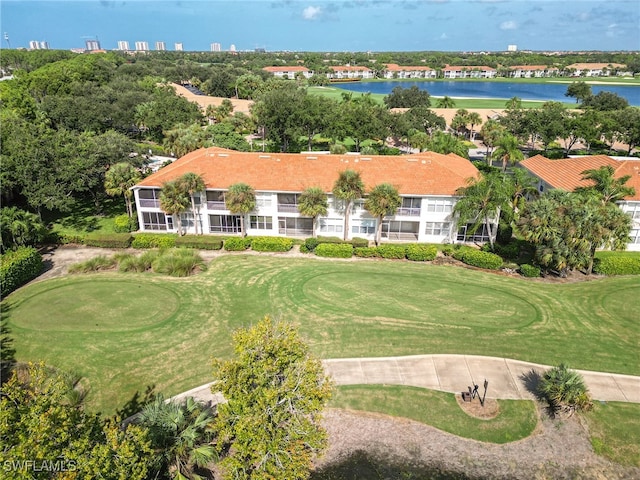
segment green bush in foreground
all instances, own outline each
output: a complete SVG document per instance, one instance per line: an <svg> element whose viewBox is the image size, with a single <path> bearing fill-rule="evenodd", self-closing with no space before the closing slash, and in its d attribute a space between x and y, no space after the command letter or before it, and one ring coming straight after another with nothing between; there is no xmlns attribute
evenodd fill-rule
<svg viewBox="0 0 640 480"><path fill-rule="evenodd" d="M437 255L437 248L435 245L419 244L411 244L406 246L406 259L413 261L431 261L435 259Z"/></svg>
<svg viewBox="0 0 640 480"><path fill-rule="evenodd" d="M351 258L353 254L353 246L350 244L342 244L322 243L315 248L315 254L320 257L343 258Z"/></svg>
<svg viewBox="0 0 640 480"><path fill-rule="evenodd" d="M43 266L42 258L39 252L33 247L19 247L18 249L10 251L0 256L0 275L1 295L4 297L26 283L35 278L42 272Z"/></svg>
<svg viewBox="0 0 640 480"><path fill-rule="evenodd" d="M255 237L252 239L251 246L252 250L260 252L285 252L291 250L293 246L293 242L292 239L280 237Z"/></svg>
<svg viewBox="0 0 640 480"><path fill-rule="evenodd" d="M232 238L225 239L223 244L224 250L229 251L242 251L248 249L251 245L252 239L248 238L236 237L230 237Z"/></svg>
<svg viewBox="0 0 640 480"><path fill-rule="evenodd" d="M469 265L481 268L495 270L499 269L502 265L503 261L501 257L495 254L489 252L485 252L471 248L462 248L457 251L454 251L453 257Z"/></svg>
<svg viewBox="0 0 640 480"><path fill-rule="evenodd" d="M565 413L571 415L578 410L588 410L592 408L591 400L586 385L582 376L578 372L571 370L563 363L546 371L541 378L538 388L539 393L547 400L554 413Z"/></svg>
<svg viewBox="0 0 640 480"><path fill-rule="evenodd" d="M610 252L603 253L595 257L593 271L596 273L606 275L640 275L640 252Z"/></svg>
<svg viewBox="0 0 640 480"><path fill-rule="evenodd" d="M141 233L134 235L131 245L132 248L140 249L153 248L168 248L175 247L178 236L174 234L163 234Z"/></svg>
<svg viewBox="0 0 640 480"><path fill-rule="evenodd" d="M129 217L127 213L114 217L114 231L117 233L128 233L138 230L138 225L136 217Z"/></svg>
<svg viewBox="0 0 640 480"><path fill-rule="evenodd" d="M405 259L406 255L407 249L405 245L385 244L377 246L378 252L380 257L388 259Z"/></svg>
<svg viewBox="0 0 640 480"><path fill-rule="evenodd" d="M519 268L521 274L525 277L532 278L536 278L540 277L541 272L540 268L532 265L526 264L522 264Z"/></svg>
<svg viewBox="0 0 640 480"><path fill-rule="evenodd" d="M376 258L380 257L379 251L378 251L377 247L356 247L358 248L354 248L354 255L358 257L367 258Z"/></svg>

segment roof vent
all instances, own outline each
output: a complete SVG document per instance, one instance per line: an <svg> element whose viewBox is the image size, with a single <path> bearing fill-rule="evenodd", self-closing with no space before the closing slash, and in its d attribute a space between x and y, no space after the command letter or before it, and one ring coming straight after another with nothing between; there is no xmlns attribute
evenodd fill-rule
<svg viewBox="0 0 640 480"><path fill-rule="evenodd" d="M416 162L419 160L415 158L408 158L407 161L410 162Z"/></svg>
<svg viewBox="0 0 640 480"><path fill-rule="evenodd" d="M371 157L360 157L360 160L363 161L371 161Z"/></svg>
<svg viewBox="0 0 640 480"><path fill-rule="evenodd" d="M218 156L221 157L228 157L229 155L225 153L219 153Z"/></svg>
<svg viewBox="0 0 640 480"><path fill-rule="evenodd" d="M266 159L270 158L270 155L259 155L259 158L264 158Z"/></svg>
<svg viewBox="0 0 640 480"><path fill-rule="evenodd" d="M317 160L317 157L315 156L307 156L307 158L306 156L307 160Z"/></svg>

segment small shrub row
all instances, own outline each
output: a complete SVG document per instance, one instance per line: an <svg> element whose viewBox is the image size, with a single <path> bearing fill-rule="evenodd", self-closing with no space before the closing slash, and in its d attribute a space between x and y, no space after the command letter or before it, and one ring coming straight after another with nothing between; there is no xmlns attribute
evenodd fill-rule
<svg viewBox="0 0 640 480"><path fill-rule="evenodd" d="M538 267L528 264L522 264L519 268L521 274L525 277L531 278L535 278L540 277L541 273L541 269Z"/></svg>
<svg viewBox="0 0 640 480"><path fill-rule="evenodd" d="M232 237L224 240L223 246L225 251L242 251L251 248L252 239L247 237L248 238L236 237Z"/></svg>
<svg viewBox="0 0 640 480"><path fill-rule="evenodd" d="M131 247L138 249L157 248L171 248L176 246L177 235L173 234L163 234L143 233L134 235Z"/></svg>
<svg viewBox="0 0 640 480"><path fill-rule="evenodd" d="M114 233L112 234L89 234L84 237L84 245L103 248L130 248L133 238L129 233Z"/></svg>
<svg viewBox="0 0 640 480"><path fill-rule="evenodd" d="M316 247L320 244L349 244L356 248L368 247L369 243L369 240L363 238L355 237L350 240L344 240L338 237L318 237L316 238L307 238L301 246L300 251L303 253L309 253L314 251Z"/></svg>
<svg viewBox="0 0 640 480"><path fill-rule="evenodd" d="M7 295L26 283L35 278L42 272L43 266L42 258L39 252L33 247L19 247L18 249L10 251L0 256L0 290L3 297Z"/></svg>
<svg viewBox="0 0 640 480"><path fill-rule="evenodd" d="M380 257L387 259L405 259L407 250L405 245L385 244L377 246Z"/></svg>
<svg viewBox="0 0 640 480"><path fill-rule="evenodd" d="M463 263L481 268L495 270L499 269L503 263L503 259L498 255L468 247L462 247L460 248L454 248L452 256L458 260L462 261Z"/></svg>
<svg viewBox="0 0 640 480"><path fill-rule="evenodd" d="M223 245L223 241L220 237L200 236L190 236L185 236L175 238L175 246L178 247L191 248L201 250L221 250Z"/></svg>
<svg viewBox="0 0 640 480"><path fill-rule="evenodd" d="M354 255L365 258L407 259L413 261L431 261L435 259L437 255L437 246L429 244L417 244L399 245L386 244L376 247L359 247L354 249Z"/></svg>
<svg viewBox="0 0 640 480"><path fill-rule="evenodd" d="M114 231L117 233L127 233L134 232L138 230L138 222L136 217L129 217L127 213L114 217Z"/></svg>
<svg viewBox="0 0 640 480"><path fill-rule="evenodd" d="M323 243L318 245L315 249L315 254L320 257L343 258L348 258L352 257L353 253L353 246L349 243L347 244L343 243L339 244L327 243Z"/></svg>
<svg viewBox="0 0 640 480"><path fill-rule="evenodd" d="M356 247L353 252L355 256L365 258L379 258L380 256L379 252L377 247Z"/></svg>
<svg viewBox="0 0 640 480"><path fill-rule="evenodd" d="M291 250L293 246L293 242L291 239L282 237L254 237L251 242L251 246L252 250L262 252L285 252Z"/></svg>
<svg viewBox="0 0 640 480"><path fill-rule="evenodd" d="M423 244L411 244L406 246L406 258L411 261L431 261L435 259L437 255L437 248L435 245Z"/></svg>
<svg viewBox="0 0 640 480"><path fill-rule="evenodd" d="M594 260L593 272L605 275L640 275L640 252L603 252L602 254L598 254Z"/></svg>

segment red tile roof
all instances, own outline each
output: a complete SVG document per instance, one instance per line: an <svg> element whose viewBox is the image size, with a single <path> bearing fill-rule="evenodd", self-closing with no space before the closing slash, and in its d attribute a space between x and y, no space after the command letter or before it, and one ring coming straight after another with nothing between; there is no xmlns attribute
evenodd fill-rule
<svg viewBox="0 0 640 480"><path fill-rule="evenodd" d="M248 183L257 191L298 192L313 186L321 187L325 192L330 192L340 172L350 169L360 172L366 188L370 189L376 185L385 182L393 184L404 195L453 195L459 187L466 186L468 178L477 178L478 170L468 160L453 154L445 155L429 152L414 155L392 156L329 155L323 154L259 153L241 152L212 147L191 152L143 180L136 187L160 187L164 182L173 180L190 171L202 176L208 189L226 190L230 185L240 182Z"/></svg>
<svg viewBox="0 0 640 480"><path fill-rule="evenodd" d="M385 64L386 69L390 71L432 71L435 70L427 66L401 66L397 64Z"/></svg>
<svg viewBox="0 0 640 480"><path fill-rule="evenodd" d="M556 160L551 160L541 155L536 156L523 160L519 164L554 188L571 191L580 186L588 186L593 182L582 180L582 172L608 165L614 168L614 176L618 178L627 175L632 176L626 184L635 188L635 195L626 199L629 200L640 201L640 160L623 160L619 161L604 155L589 156Z"/></svg>
<svg viewBox="0 0 640 480"><path fill-rule="evenodd" d="M311 71L307 68L302 66L269 66L263 68L263 70L269 72L273 73L278 72L307 72Z"/></svg>
<svg viewBox="0 0 640 480"><path fill-rule="evenodd" d="M446 71L496 71L496 69L491 67L485 66L451 66L447 65L446 67L441 70Z"/></svg>

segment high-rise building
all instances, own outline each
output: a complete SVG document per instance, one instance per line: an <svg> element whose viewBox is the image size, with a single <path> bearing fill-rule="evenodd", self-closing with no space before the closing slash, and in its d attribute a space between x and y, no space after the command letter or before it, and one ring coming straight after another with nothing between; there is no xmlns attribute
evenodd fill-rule
<svg viewBox="0 0 640 480"><path fill-rule="evenodd" d="M231 52L235 52L236 50L236 46L233 44L231 44L229 50Z"/></svg>
<svg viewBox="0 0 640 480"><path fill-rule="evenodd" d="M29 42L29 49L33 50L44 49L48 49L50 48L48 42L44 41L39 41L33 40Z"/></svg>
<svg viewBox="0 0 640 480"><path fill-rule="evenodd" d="M211 43L210 47L210 51L213 52L220 52L221 50L221 44L219 43Z"/></svg>
<svg viewBox="0 0 640 480"><path fill-rule="evenodd" d="M158 51L164 51L166 50L166 46L164 41L156 41L155 46L155 50Z"/></svg>
<svg viewBox="0 0 640 480"><path fill-rule="evenodd" d="M39 43L40 49L48 49L50 48L48 42L44 41L42 41Z"/></svg>
<svg viewBox="0 0 640 480"><path fill-rule="evenodd" d="M128 51L129 49L129 42L127 41L118 41L118 50L123 51Z"/></svg>
<svg viewBox="0 0 640 480"><path fill-rule="evenodd" d="M176 51L183 51L183 43L181 42L179 42L174 44L174 47Z"/></svg>
<svg viewBox="0 0 640 480"><path fill-rule="evenodd" d="M512 44L507 46L507 51L510 52L516 52L517 50L517 45Z"/></svg>
<svg viewBox="0 0 640 480"><path fill-rule="evenodd" d="M138 51L149 51L149 47L148 42L144 41L136 41L135 44L135 50Z"/></svg>
<svg viewBox="0 0 640 480"><path fill-rule="evenodd" d="M85 42L86 50L89 51L94 51L101 50L100 42L96 39L97 40L86 40Z"/></svg>

